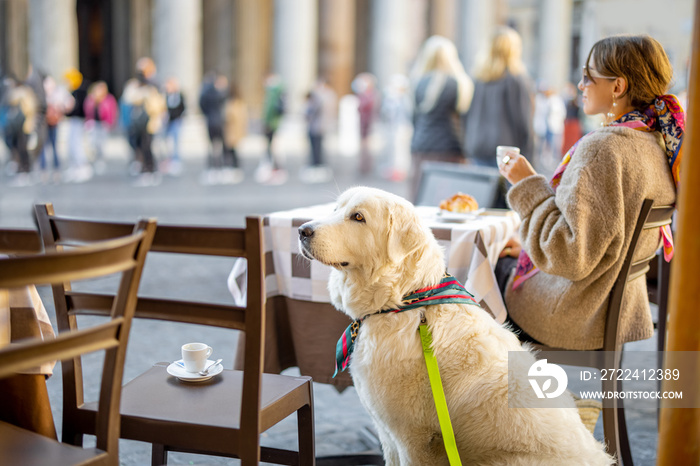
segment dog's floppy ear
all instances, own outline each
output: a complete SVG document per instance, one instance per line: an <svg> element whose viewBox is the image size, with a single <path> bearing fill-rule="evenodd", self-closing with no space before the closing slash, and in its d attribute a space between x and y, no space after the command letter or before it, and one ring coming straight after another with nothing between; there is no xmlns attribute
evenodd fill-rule
<svg viewBox="0 0 700 466"><path fill-rule="evenodd" d="M424 244L423 238L424 232L419 221L417 216L413 210L401 204L393 205L388 214L389 223L387 228L388 232L387 249L388 259L393 263L398 263L414 252Z"/></svg>

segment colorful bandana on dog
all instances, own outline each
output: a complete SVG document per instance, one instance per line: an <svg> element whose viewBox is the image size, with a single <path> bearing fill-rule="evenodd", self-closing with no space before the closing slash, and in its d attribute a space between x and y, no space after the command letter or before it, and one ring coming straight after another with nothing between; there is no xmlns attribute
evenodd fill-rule
<svg viewBox="0 0 700 466"><path fill-rule="evenodd" d="M472 295L452 276L448 274L436 285L414 291L403 297L401 306L396 309L383 310L355 320L348 326L336 345L336 368L333 377L347 369L361 323L367 318L374 315L390 313L396 313L429 305L454 303L478 305Z"/></svg>
<svg viewBox="0 0 700 466"><path fill-rule="evenodd" d="M622 116L610 124L610 126L625 126L639 131L650 132L659 131L663 138L669 166L677 189L680 181L680 167L682 155L682 144L684 135L685 119L684 111L676 97L672 95L662 95L655 99L654 103L643 111L635 110ZM525 251L521 250L518 260L512 288L515 289L539 271ZM561 181L562 176L578 145L587 135L585 135L574 144L565 155L550 181L550 186L556 191ZM673 257L673 241L670 224L659 228L663 242L664 257L667 262Z"/></svg>

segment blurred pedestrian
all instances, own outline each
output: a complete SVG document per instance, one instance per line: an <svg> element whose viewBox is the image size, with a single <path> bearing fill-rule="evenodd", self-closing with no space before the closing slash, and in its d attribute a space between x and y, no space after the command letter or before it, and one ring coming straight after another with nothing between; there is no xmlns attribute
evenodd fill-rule
<svg viewBox="0 0 700 466"><path fill-rule="evenodd" d="M142 114L139 111L133 112L133 98L140 93L141 81L151 84L157 88L156 74L157 70L155 63L150 57L145 56L138 59L135 66L134 76L125 83L119 102L119 123L126 135L127 140L132 150L132 159L129 163L128 170L130 175L135 176L141 174L143 161L140 159L141 155L136 138L136 133L139 129L138 124L134 125L132 121L132 113Z"/></svg>
<svg viewBox="0 0 700 466"><path fill-rule="evenodd" d="M207 160L207 165L201 180L203 184L217 184L221 169L223 168L223 154L224 150L223 133L224 104L228 93L228 79L224 76L210 71L205 77L200 95L199 102L200 108L206 119L208 133L210 144L210 148Z"/></svg>
<svg viewBox="0 0 700 466"><path fill-rule="evenodd" d="M465 147L467 157L476 164L497 167L496 150L497 145L507 145L520 147L522 154L533 154L532 110L533 106L532 86L522 59L522 42L518 32L508 27L499 27L487 49L481 53L474 73L475 85L473 101L466 118L465 133Z"/></svg>
<svg viewBox="0 0 700 466"><path fill-rule="evenodd" d="M256 170L255 177L257 182L268 184L277 185L285 183L287 179L287 172L279 166L273 152L273 140L282 118L286 110L286 100L284 88L281 77L275 73L269 73L265 79L264 88L265 90L263 108L263 116L264 132L267 139L267 146L266 159L262 161Z"/></svg>
<svg viewBox="0 0 700 466"><path fill-rule="evenodd" d="M566 153L571 148L575 142L583 136L580 114L579 97L576 87L573 83L568 83L565 92L565 100L566 116L564 121L564 125L562 141L562 152Z"/></svg>
<svg viewBox="0 0 700 466"><path fill-rule="evenodd" d="M413 195L417 190L422 161L439 161L455 163L463 163L462 143L457 130L460 123L460 117L466 113L471 104L474 91L474 84L465 71L459 59L456 48L450 40L441 36L432 36L426 40L421 49L411 73L414 101L414 113L413 117L414 131L411 146L413 164Z"/></svg>
<svg viewBox="0 0 700 466"><path fill-rule="evenodd" d="M372 162L369 147L369 137L381 103L380 97L376 87L376 78L372 73L364 72L357 75L352 84L352 88L359 100L360 130L360 159L359 170L361 175L368 175L372 170Z"/></svg>
<svg viewBox="0 0 700 466"><path fill-rule="evenodd" d="M156 86L151 83L142 72L138 71L136 77L139 86L131 90L128 99L131 105L130 126L129 130L137 157L141 162L141 169L139 177L134 183L135 186L155 186L160 184L161 179L157 169L152 147L153 137L160 130L164 117L166 109L165 99Z"/></svg>
<svg viewBox="0 0 700 466"><path fill-rule="evenodd" d="M487 48L479 54L474 74L475 84L473 100L465 119L465 150L467 158L474 164L497 168L496 146L503 145L520 147L520 152L530 157L533 152L534 141L532 123L533 97L532 86L522 59L522 40L516 31L508 27L499 27ZM506 207L505 197L506 183L501 186L496 204L500 207Z"/></svg>
<svg viewBox="0 0 700 466"><path fill-rule="evenodd" d="M72 108L67 112L68 135L69 166L64 173L63 177L64 181L79 183L87 181L93 177L94 173L92 166L89 164L86 156L84 144L84 131L85 115L84 106L87 95L87 91L88 87L81 73L76 68L70 68L65 72L64 77L72 94L74 103Z"/></svg>
<svg viewBox="0 0 700 466"><path fill-rule="evenodd" d="M241 182L244 176L242 169L241 171L238 155L238 146L241 140L246 136L248 127L248 113L247 106L243 99L241 98L236 85L232 83L224 106L224 155L223 166L221 181L224 184L235 184Z"/></svg>
<svg viewBox="0 0 700 466"><path fill-rule="evenodd" d="M182 164L180 152L180 135L183 119L183 114L185 110L185 98L180 88L179 81L174 77L169 77L165 83L165 97L167 108L168 119L165 134L166 143L171 147L168 157L161 165L163 172L175 176L179 176L182 172Z"/></svg>
<svg viewBox="0 0 700 466"><path fill-rule="evenodd" d="M546 84L541 83L535 98L534 114L533 119L533 128L536 139L536 147L535 151L540 166L554 170L558 164L561 158L562 135L564 130L564 121L566 117L566 108L563 98Z"/></svg>
<svg viewBox="0 0 700 466"><path fill-rule="evenodd" d="M94 153L93 167L97 174L101 174L105 172L106 168L106 164L104 160L104 152L103 148L110 132L117 123L118 113L118 109L117 102L114 96L110 93L106 82L102 81L97 81L89 87L84 107L86 122L85 121L86 129L91 136L92 145Z"/></svg>
<svg viewBox="0 0 700 466"><path fill-rule="evenodd" d="M65 87L58 84L52 76L47 76L44 81L44 88L46 96L47 106L46 116L47 130L47 138L48 144L45 144L41 153L39 161L42 172L42 178L44 182L52 179L54 183L60 181L61 177L60 170L60 159L57 147L57 134L58 124L64 119L65 115L74 105L74 99ZM50 177L47 171L48 165L46 152L49 144L53 155L53 173Z"/></svg>
<svg viewBox="0 0 700 466"><path fill-rule="evenodd" d="M12 74L2 75L0 83L0 130L2 131L3 141L7 147L9 156L5 162L4 169L5 173L10 176L16 174L17 168L17 161L12 153L12 138L8 132L10 120L14 111L9 104L9 98L11 91L17 84L16 78Z"/></svg>
<svg viewBox="0 0 700 466"><path fill-rule="evenodd" d="M30 157L32 161L38 159L43 150L47 135L47 125L46 120L47 102L43 83L46 75L33 65L30 65L28 75L24 83L31 88L35 96L36 108L34 115L35 120L33 132L31 136L29 145Z"/></svg>
<svg viewBox="0 0 700 466"><path fill-rule="evenodd" d="M32 160L29 151L29 140L36 128L36 121L37 103L35 95L31 87L23 83L16 83L8 91L6 121L4 129L5 137L13 159L17 165L16 173L9 185L16 186L27 186L33 184L31 173Z"/></svg>
<svg viewBox="0 0 700 466"><path fill-rule="evenodd" d="M311 152L308 165L301 170L299 175L301 180L306 183L322 183L330 181L333 176L332 170L326 163L323 148L324 135L329 131L334 121L337 110L337 101L335 93L321 77L317 82L313 89L307 94L304 113L308 128L308 134Z"/></svg>

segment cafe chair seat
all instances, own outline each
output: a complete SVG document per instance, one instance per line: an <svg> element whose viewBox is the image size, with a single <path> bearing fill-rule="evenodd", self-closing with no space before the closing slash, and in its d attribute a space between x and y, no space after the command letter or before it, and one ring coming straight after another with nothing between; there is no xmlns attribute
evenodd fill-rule
<svg viewBox="0 0 700 466"><path fill-rule="evenodd" d="M240 428L243 371L225 369L222 373L208 382L184 384L166 373L167 361L157 364L124 386L121 411L125 425L138 418L149 419L154 427L146 435L140 436L142 441L159 444L174 444L190 452L203 452L219 450L225 448L219 436L211 435L214 429L232 430L225 443L235 444L240 440L235 431ZM279 414L298 410L308 402L308 385L311 378L303 376L292 377L274 374L263 374L260 414L261 421L260 430L265 431L288 416ZM86 409L95 409L94 402ZM134 423L134 428L140 423L140 419ZM280 404L287 406L281 409Z"/></svg>
<svg viewBox="0 0 700 466"><path fill-rule="evenodd" d="M29 466L38 465L118 465L119 413L122 380L128 335L135 308L142 267L155 230L155 221L142 220L124 236L97 242L84 242L74 247L29 255L25 253L37 249L35 241L19 242L16 250L23 254L0 259L0 293L7 293L10 288L41 284L50 284L63 287L64 283L115 275L120 277L116 298L108 309L106 322L81 329L59 327L59 334L53 339L29 338L0 347L0 378L13 376L18 372L48 361L60 360L64 366L84 354L104 351L99 400L93 428L96 439L95 448L84 448L61 442L6 422L0 422L0 464ZM12 252L11 242L20 237L17 233L0 232L0 236L8 241L2 244L3 252ZM4 398L1 403L12 403L18 401ZM31 239L32 233L24 235Z"/></svg>
<svg viewBox="0 0 700 466"><path fill-rule="evenodd" d="M634 280L644 280L649 269L649 263L656 255L637 259L636 254L640 236L644 230L657 230L662 226L670 224L675 207L666 205L654 206L653 199L645 199L632 235L631 242L621 269L609 295L605 327L603 348L598 351L574 351L542 345L531 345L538 353L538 357L546 357L549 363L605 369L613 369L615 374L620 369L623 351L623 343L619 337L618 331L625 290L628 283ZM605 399L603 405L603 430L608 453L618 458L618 464L632 466L633 462L626 425L623 403L621 399ZM621 388L621 382L614 376L602 381L602 392L618 392ZM546 352L543 356L540 352Z"/></svg>
<svg viewBox="0 0 700 466"><path fill-rule="evenodd" d="M2 455L2 464L12 465L33 466L58 465L99 464L101 463L91 463L95 458L105 454L105 452L96 448L83 448L57 442L44 436L12 425L4 422L0 422L0 451Z"/></svg>

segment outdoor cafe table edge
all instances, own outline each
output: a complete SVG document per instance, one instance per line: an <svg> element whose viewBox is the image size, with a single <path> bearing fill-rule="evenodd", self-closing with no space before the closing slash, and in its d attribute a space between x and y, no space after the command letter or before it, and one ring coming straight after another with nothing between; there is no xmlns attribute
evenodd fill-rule
<svg viewBox="0 0 700 466"><path fill-rule="evenodd" d="M332 211L334 204L330 203L268 214L263 218L267 300L265 346L265 372L278 373L289 367L298 366L302 375L309 375L317 382L332 384L340 391L353 384L347 371L333 378L336 341L350 322L350 317L331 306L327 284L331 268L316 261L308 261L298 252L298 227L310 220L323 217ZM521 220L513 211L490 211L464 222L444 222L437 215L438 209L433 207L417 207L419 215L430 228L445 252L447 271L459 280L483 308L492 314L497 321L504 322L506 311L493 271L499 254L506 242L517 230ZM245 260L236 262L229 278L229 287L237 304L245 303L244 289ZM240 367L243 344L239 344L236 366Z"/></svg>

